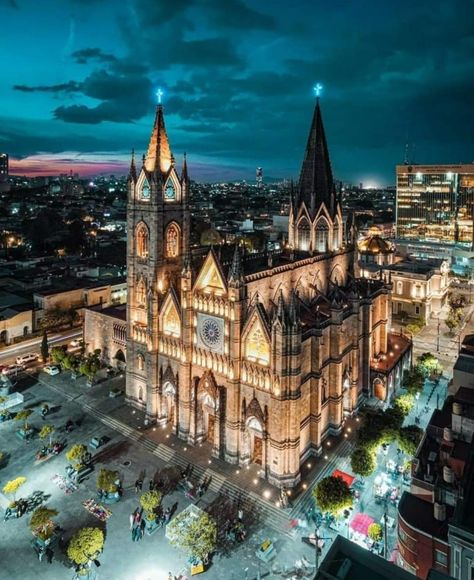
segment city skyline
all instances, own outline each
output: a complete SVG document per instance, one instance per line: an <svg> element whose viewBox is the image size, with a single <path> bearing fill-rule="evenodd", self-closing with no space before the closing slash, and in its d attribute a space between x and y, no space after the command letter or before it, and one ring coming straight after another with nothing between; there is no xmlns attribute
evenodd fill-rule
<svg viewBox="0 0 474 580"><path fill-rule="evenodd" d="M212 1L155 2L132 0L119 9L111 2L45 1L40 9L30 0L7 2L0 10L3 21L11 23L4 29L4 45L13 58L5 64L0 96L3 104L0 148L10 154L10 172L21 174L48 174L73 170L85 177L103 173L126 173L132 147L140 156L146 145L159 86L164 90L163 100L178 164L187 150L191 176L200 181L254 179L257 165L264 168L264 178L297 178L314 101L313 85L323 83L322 106L329 127L328 138L335 178L372 185L394 184L395 164L403 162L407 142L411 161L422 163L470 163L474 157L474 149L470 138L474 127L469 102L474 82L469 72L472 2L441 6L435 15L429 2L384 7L369 0L352 5L301 2L300 10L294 10L285 2L261 3L233 0L224 4ZM408 35L406 31L421 28L423 34ZM450 37L449 47L441 40Z"/></svg>

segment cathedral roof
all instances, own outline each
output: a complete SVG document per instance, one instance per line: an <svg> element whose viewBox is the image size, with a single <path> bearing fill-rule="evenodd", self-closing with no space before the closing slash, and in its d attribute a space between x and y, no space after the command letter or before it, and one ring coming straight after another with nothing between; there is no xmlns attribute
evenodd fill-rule
<svg viewBox="0 0 474 580"><path fill-rule="evenodd" d="M160 172L163 174L167 174L170 168L174 163L174 159L170 147L165 127L163 109L162 105L158 105L156 109L155 121L151 135L147 153L144 162L145 169L149 172Z"/></svg>
<svg viewBox="0 0 474 580"><path fill-rule="evenodd" d="M314 217L320 205L324 202L330 213L333 214L335 207L335 190L328 149L322 118L319 98L317 100L311 127L308 139L300 176L298 196L298 205L304 202L311 216Z"/></svg>
<svg viewBox="0 0 474 580"><path fill-rule="evenodd" d="M394 251L392 244L378 235L374 235L366 238L358 242L358 248L359 252L363 253L372 254L388 254Z"/></svg>

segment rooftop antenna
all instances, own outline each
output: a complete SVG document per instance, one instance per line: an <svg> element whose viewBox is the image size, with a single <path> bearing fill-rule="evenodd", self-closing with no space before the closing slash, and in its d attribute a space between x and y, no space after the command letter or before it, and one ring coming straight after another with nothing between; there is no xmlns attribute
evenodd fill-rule
<svg viewBox="0 0 474 580"><path fill-rule="evenodd" d="M409 146L408 141L405 145L405 150L404 165L409 165Z"/></svg>

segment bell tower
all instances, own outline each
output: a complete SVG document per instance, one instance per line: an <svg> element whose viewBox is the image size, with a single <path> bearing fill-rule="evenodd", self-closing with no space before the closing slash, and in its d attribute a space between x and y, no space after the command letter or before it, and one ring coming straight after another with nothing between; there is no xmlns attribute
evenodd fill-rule
<svg viewBox="0 0 474 580"><path fill-rule="evenodd" d="M157 106L154 123L146 155L142 155L142 167L138 173L134 153L132 157L128 185L127 224L127 369L126 396L130 403L147 411L147 417L153 420L157 415L156 402L159 379L158 356L159 310L166 294L172 287L178 290L181 284L181 274L189 246L189 236L190 220L188 198L189 194L189 182L185 157L181 176L177 171L165 127L163 107L160 102Z"/></svg>

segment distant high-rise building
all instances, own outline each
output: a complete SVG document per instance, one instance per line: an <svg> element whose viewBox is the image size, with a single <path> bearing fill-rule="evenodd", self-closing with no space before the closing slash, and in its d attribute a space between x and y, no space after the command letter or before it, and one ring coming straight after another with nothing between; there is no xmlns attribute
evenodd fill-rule
<svg viewBox="0 0 474 580"><path fill-rule="evenodd" d="M396 207L397 237L422 241L461 244L472 247L473 239L474 199L474 164L440 165L404 165L397 165L396 172L397 182Z"/></svg>
<svg viewBox="0 0 474 580"><path fill-rule="evenodd" d="M0 193L9 190L8 175L9 177L9 159L8 154L4 153L0 153Z"/></svg>
<svg viewBox="0 0 474 580"><path fill-rule="evenodd" d="M261 167L257 167L256 172L256 177L257 187L261 187L263 180L263 168Z"/></svg>

